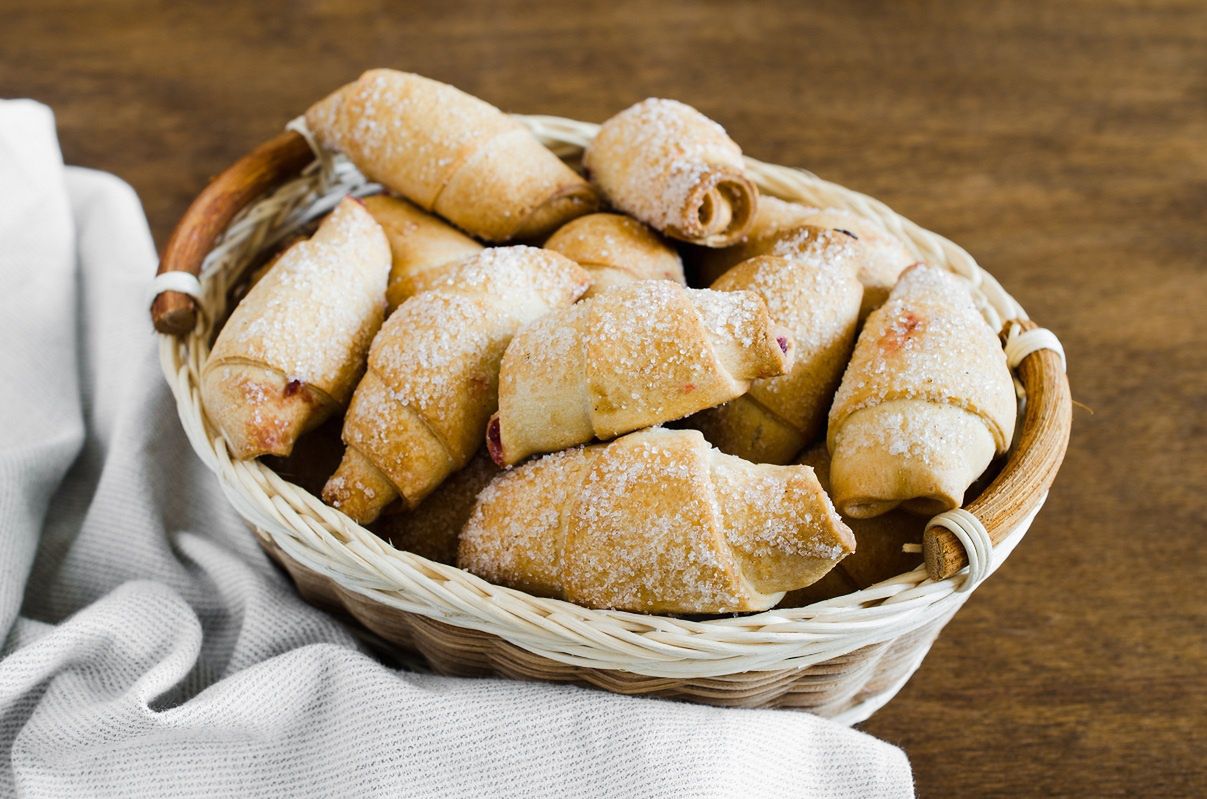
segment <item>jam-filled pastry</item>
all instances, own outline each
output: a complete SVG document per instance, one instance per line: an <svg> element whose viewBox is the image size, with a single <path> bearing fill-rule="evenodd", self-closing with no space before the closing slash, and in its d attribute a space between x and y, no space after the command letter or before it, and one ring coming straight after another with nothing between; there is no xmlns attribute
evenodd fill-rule
<svg viewBox="0 0 1207 799"><path fill-rule="evenodd" d="M408 508L417 505L449 475L465 466L480 447L489 416L496 409L499 362L512 336L522 326L579 298L591 282L586 273L569 259L546 250L521 246L492 248L441 270L440 281L402 303L389 317L373 341L366 373L354 392L341 435L347 448L340 466L324 487L323 499L362 524L374 520L389 503L400 496Z"/></svg>
<svg viewBox="0 0 1207 799"><path fill-rule="evenodd" d="M497 464L512 465L532 454L554 451L598 438L605 439L681 417L745 394L752 380L784 373L791 361L792 342L788 333L773 324L763 300L755 293L687 289L669 281L650 279L615 287L529 325L514 338L502 361L499 388L499 410L487 429L487 443Z"/></svg>
<svg viewBox="0 0 1207 799"><path fill-rule="evenodd" d="M739 241L746 231L758 205L758 190L746 174L740 149L720 125L686 104L674 100L650 98L626 109L603 123L584 155L584 165L611 204L672 238L710 247L724 247Z"/></svg>
<svg viewBox="0 0 1207 799"><path fill-rule="evenodd" d="M832 458L831 475L834 501L844 516L870 518L900 506L912 512L931 515L962 505L965 491L989 464L995 453L1005 453L1012 439L1018 409L1013 384L1001 343L975 306L967 281L943 270L919 265L905 271L886 303L866 320L830 411L827 441Z"/></svg>
<svg viewBox="0 0 1207 799"><path fill-rule="evenodd" d="M494 242L530 238L546 234L575 217L598 208L598 196L591 185L542 145L523 124L482 100L446 84L414 74L374 68L313 106L304 115L308 127L322 147L344 153L366 176L481 239Z"/></svg>
<svg viewBox="0 0 1207 799"><path fill-rule="evenodd" d="M809 238L795 257L757 256L730 269L712 285L713 290L750 290L765 299L772 318L791 335L795 344L794 362L786 374L754 381L746 395L693 416L692 422L712 444L724 451L758 463L787 463L820 434L854 342L863 289L853 269L862 252L860 242L836 231L808 227Z"/></svg>
<svg viewBox="0 0 1207 799"><path fill-rule="evenodd" d="M235 458L244 459L265 455L288 456L298 438L346 405L365 367L365 360L373 337L383 322L385 288L390 266L389 246L379 225L358 201L346 197L321 223L312 238L299 241L283 252L243 298L223 327L201 372L200 391L205 414L221 431Z"/></svg>
<svg viewBox="0 0 1207 799"><path fill-rule="evenodd" d="M865 290L859 318L864 319L873 310L883 304L901 272L918 261L901 240L878 223L847 210L838 208L819 209L762 195L754 220L743 241L725 249L696 251L693 261L696 281L709 284L734 265L757 255L768 254L791 257L808 247L812 235L810 228L822 228L841 232L860 242L859 260L856 266L856 274Z"/></svg>
<svg viewBox="0 0 1207 799"><path fill-rule="evenodd" d="M755 465L711 448L698 431L655 428L627 435L609 443L555 453L500 474L483 491L460 537L458 565L488 580L542 596L565 599L587 607L654 613L705 614L756 611L772 608L786 592L816 582L855 549L855 541L808 466Z"/></svg>

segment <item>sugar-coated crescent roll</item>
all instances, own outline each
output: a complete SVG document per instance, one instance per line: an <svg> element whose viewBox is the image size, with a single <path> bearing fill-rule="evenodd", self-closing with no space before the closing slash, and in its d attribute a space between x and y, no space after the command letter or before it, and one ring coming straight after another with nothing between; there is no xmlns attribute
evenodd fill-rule
<svg viewBox="0 0 1207 799"><path fill-rule="evenodd" d="M589 184L541 144L526 127L489 104L451 86L418 75L385 69L372 69L307 110L305 122L323 147L344 152L366 176L486 241L498 241L539 236L598 206L598 196Z"/></svg>
<svg viewBox="0 0 1207 799"><path fill-rule="evenodd" d="M593 283L588 296L615 285L645 279L667 279L684 285L683 265L678 253L647 226L628 216L610 213L597 213L577 218L560 228L545 242L544 247L567 256L581 265L592 275Z"/></svg>
<svg viewBox="0 0 1207 799"><path fill-rule="evenodd" d="M759 196L758 208L742 238L731 245L721 248L689 248L685 254L694 283L702 285L711 285L729 269L737 264L756 256L766 254L779 234L805 224L807 217L818 210L802 204L785 201L765 194Z"/></svg>
<svg viewBox="0 0 1207 799"><path fill-rule="evenodd" d="M297 438L346 404L365 366L366 353L384 315L384 292L390 264L389 246L379 225L357 200L345 199L323 221L312 238L297 243L284 252L240 302L220 332L202 371L200 390L205 413L224 435L234 457L244 459L267 455L288 456Z"/></svg>
<svg viewBox="0 0 1207 799"><path fill-rule="evenodd" d="M758 190L746 175L740 149L721 126L691 107L675 100L650 98L628 108L603 123L584 156L585 167L612 205L674 238L710 247L723 247L738 241L744 234L758 205Z"/></svg>
<svg viewBox="0 0 1207 799"><path fill-rule="evenodd" d="M412 509L449 475L465 466L480 446L489 417L496 407L499 362L515 330L555 309L572 304L587 288L591 280L580 267L558 254L530 247L489 248L441 271L441 280L403 303L383 325L372 346L365 375L357 387L345 419L343 439L347 447L341 464L324 489L323 499L361 523L371 522L398 495Z"/></svg>
<svg viewBox="0 0 1207 799"><path fill-rule="evenodd" d="M389 312L423 288L433 277L432 272L438 267L473 255L482 250L482 245L436 217L421 210L406 200L386 195L364 198L364 205L382 227L390 246L392 263L386 294Z"/></svg>
<svg viewBox="0 0 1207 799"><path fill-rule="evenodd" d="M926 518L900 509L896 509L876 517L867 519L843 518L856 538L856 550L821 580L807 587L789 592L780 603L780 607L798 607L856 591L912 570L922 563L921 551L906 552L903 547L909 543L920 547L927 522ZM832 489L829 478L830 456L823 442L806 450L796 462L813 468L823 490L828 492Z"/></svg>
<svg viewBox="0 0 1207 799"><path fill-rule="evenodd" d="M784 373L790 361L791 339L773 324L763 300L753 293L686 289L670 281L639 281L615 287L527 326L511 341L500 370L499 410L488 426L487 444L498 464L515 464L534 453L551 452L598 438L605 439L684 416L743 394L754 379Z"/></svg>
<svg viewBox="0 0 1207 799"><path fill-rule="evenodd" d="M455 565L460 531L468 520L478 495L500 471L483 447L465 467L450 476L414 509L393 512L394 505L379 517L373 525L373 531L399 549L409 551L440 563Z"/></svg>
<svg viewBox="0 0 1207 799"><path fill-rule="evenodd" d="M1006 451L1013 435L1017 408L1011 375L999 339L977 310L966 281L943 270L919 265L904 272L887 303L870 316L861 332L830 413L827 441L832 457L831 473L835 502L844 515L861 518L878 515L899 506L916 513L933 514L961 505L966 488L983 472L995 454Z"/></svg>
<svg viewBox="0 0 1207 799"><path fill-rule="evenodd" d="M493 582L591 607L654 613L708 614L765 610L774 606L787 591L815 582L854 549L855 542L808 466L755 465L711 448L697 431L654 428L633 433L608 444L554 453L496 477L483 492L460 538L458 565Z"/></svg>
<svg viewBox="0 0 1207 799"><path fill-rule="evenodd" d="M710 284L731 267L756 255L769 254L792 256L809 243L812 234L808 229L817 227L846 232L859 241L861 246L857 275L865 290L860 318L865 318L871 311L883 304L900 273L918 260L900 239L876 222L844 209L835 208L819 209L763 195L760 199L757 213L743 241L725 249L699 251L693 254L694 274L697 282Z"/></svg>
<svg viewBox="0 0 1207 799"><path fill-rule="evenodd" d="M795 345L793 364L785 375L756 380L746 394L695 415L691 421L713 445L728 453L759 463L787 463L820 434L854 342L863 290L852 265L858 258L859 242L839 232L810 227L811 239L795 257L757 256L734 267L717 280L711 288L724 291L751 290L765 300L772 318L791 335Z"/></svg>

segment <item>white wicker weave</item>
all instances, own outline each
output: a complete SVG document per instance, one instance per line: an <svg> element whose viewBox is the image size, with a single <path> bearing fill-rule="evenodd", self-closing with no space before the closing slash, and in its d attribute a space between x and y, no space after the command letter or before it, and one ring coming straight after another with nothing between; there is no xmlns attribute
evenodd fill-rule
<svg viewBox="0 0 1207 799"><path fill-rule="evenodd" d="M198 296L202 319L189 337L160 336L161 362L188 438L198 455L217 476L232 505L277 548L301 565L378 604L500 637L522 649L563 664L667 678L700 678L807 667L903 636L937 622L935 630L961 606L972 589L996 569L1023 536L1046 497L1037 497L1029 515L995 548L977 519L964 512L944 514L935 521L953 531L967 548L971 566L952 579L931 581L922 567L863 590L803 608L774 610L753 615L700 621L585 608L491 584L467 572L397 549L257 461L233 461L221 436L204 416L199 398L199 377L215 319L222 319L231 286L259 253L330 209L343 195L379 192L345 159L317 161L301 175L250 206L234 220L204 262L200 283L183 289ZM822 207L842 207L874 219L902 238L920 259L946 268L970 280L988 321L998 330L1005 320L1026 318L1022 309L962 248L894 213L881 202L798 170L747 159L749 174L765 193ZM595 125L552 117L520 117L546 145L564 158L578 155L597 130ZM833 710L832 716L850 724L862 720L894 695L918 666L930 644L926 637L893 684ZM1013 363L1036 347L1053 346L1042 338L1024 336L1012 345ZM180 279L168 277L155 288L182 288Z"/></svg>

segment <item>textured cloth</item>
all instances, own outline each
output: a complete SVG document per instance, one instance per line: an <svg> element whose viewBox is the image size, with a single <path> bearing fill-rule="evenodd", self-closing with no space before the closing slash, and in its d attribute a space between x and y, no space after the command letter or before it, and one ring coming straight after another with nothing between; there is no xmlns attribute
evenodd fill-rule
<svg viewBox="0 0 1207 799"><path fill-rule="evenodd" d="M130 188L110 175L62 166L49 109L26 100L0 102L0 417L0 796L440 796L912 796L910 767L901 750L863 734L803 713L718 709L545 684L446 678L393 670L365 653L345 626L302 602L261 551L186 442L158 368L144 295L156 258L140 205Z"/></svg>

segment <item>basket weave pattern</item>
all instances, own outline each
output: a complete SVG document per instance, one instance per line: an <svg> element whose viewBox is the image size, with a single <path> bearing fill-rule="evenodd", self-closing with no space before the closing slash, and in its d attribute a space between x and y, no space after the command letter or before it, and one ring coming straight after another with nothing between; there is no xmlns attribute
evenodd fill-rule
<svg viewBox="0 0 1207 799"><path fill-rule="evenodd" d="M861 721L894 696L920 664L936 635L969 596L969 591L1001 563L1025 533L1046 495L1035 496L1026 516L972 569L945 580L931 580L923 567L855 593L805 607L701 621L586 608L493 585L459 569L402 552L257 461L232 461L222 437L203 415L198 386L216 321L224 318L231 290L259 254L332 208L341 196L379 192L347 160L323 158L271 193L250 204L232 223L203 262L199 322L191 335L160 337L161 362L191 446L218 478L227 497L256 530L265 550L288 570L305 599L347 612L383 639L423 655L438 673L501 676L588 684L625 694L647 694L723 705L796 707L848 723ZM748 172L763 193L822 207L841 207L878 221L903 240L919 258L968 278L987 321L997 330L1005 321L1026 318L1021 308L961 247L902 218L878 201L797 170L747 159ZM545 145L564 158L577 157L596 131L596 125L549 117L520 117Z"/></svg>

